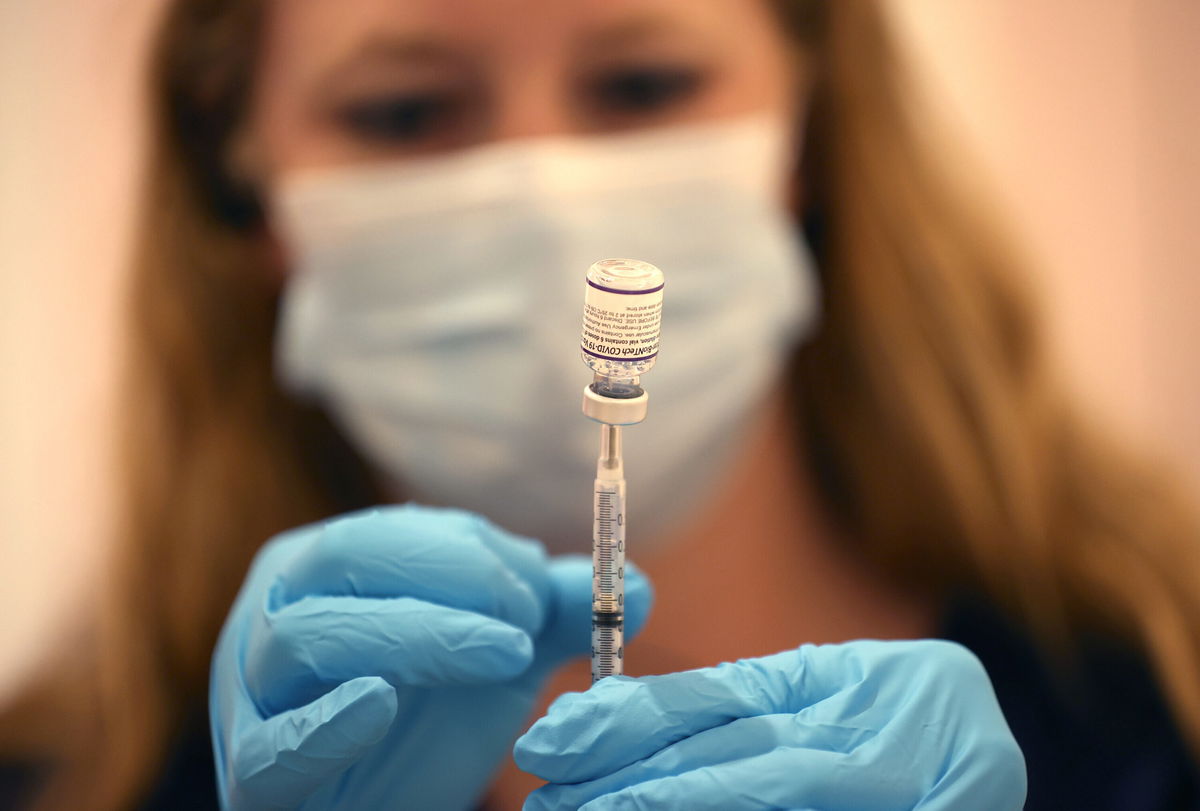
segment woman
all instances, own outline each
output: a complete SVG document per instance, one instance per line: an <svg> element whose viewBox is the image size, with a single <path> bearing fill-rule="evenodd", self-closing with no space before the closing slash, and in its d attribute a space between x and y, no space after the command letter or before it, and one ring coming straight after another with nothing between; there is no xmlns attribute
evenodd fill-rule
<svg viewBox="0 0 1200 811"><path fill-rule="evenodd" d="M1007 767L963 781L983 808L1009 798L1022 779L1004 742L972 663L943 648L793 648L803 642L940 636L962 642L981 658L1029 768L1029 808L1177 808L1197 804L1193 748L1200 744L1200 583L1194 518L1170 483L1088 428L1048 372L1013 254L980 203L950 181L913 106L879 4L865 0L766 2L275 3L181 0L168 12L154 64L154 141L135 284L127 521L116 571L85 662L65 671L84 699L43 801L73 807L178 806L204 786L201 727L209 657L229 613L212 669L212 726L222 798L233 805L327 805L383 795L421 807L466 807L481 792L548 672L580 648L567 627L588 574L464 513L405 507L298 530L258 548L278 532L405 495L474 510L563 551L577 547L559 529L570 515L570 429L505 414L522 389L471 389L488 346L511 347L514 320L497 320L494 345L469 330L503 309L505 290L529 291L528 278L477 297L488 274L541 265L527 256L567 232L582 258L561 252L574 298L583 268L646 221L608 217L622 206L584 184L560 200L531 185L511 208L463 206L471 194L525 178L576 178L588 166L613 167L624 202L651 220L645 245L668 252L696 240L730 262L747 250L757 298L713 305L681 259L668 273L667 311L730 314L716 358L759 357L700 393L711 336L683 316L678 350L666 323L659 386L686 406L630 432L631 480L639 441L656 451L642 461L661 516L642 515L645 568L657 591L657 620L630 650L631 672L670 672L755 655L735 678L791 679L802 667L831 668L840 707L880 704L877 732L941 716L965 719L961 738L986 727L980 763ZM517 745L520 765L554 783L529 802L571 806L664 778L633 774L639 760L728 721L799 712L764 689L766 707L728 709L727 669L609 685L561 703ZM495 677L489 689L439 687L461 656L399 658L396 672L353 672L370 641L342 600L387 597L402 577L423 601L468 612L472 623L428 635L491 633L473 678ZM770 795L830 769L785 769L778 781L765 763L730 784L757 804L888 807L862 796L872 770L854 770L833 795ZM333 773L286 759L279 717L305 731L310 706L350 720ZM529 492L488 489L511 458L507 430L531 456ZM717 781L644 804L695 808L720 795ZM618 720L573 762L565 749L597 714ZM813 262L764 209L768 198L803 224ZM583 367L560 371L538 354L537 385L579 387ZM684 173L656 185L637 175L678 160L709 183L693 189ZM510 772L492 786L491 802L504 808L527 791ZM661 704L679 699L687 727L662 740ZM412 756L353 771L382 739ZM928 752L909 764L870 762L890 774L927 776ZM645 580L630 576L631 626L650 600ZM693 750L672 750L690 775L714 767ZM416 577L403 553L415 549L441 563ZM316 606L342 624L328 626L293 607ZM413 272L409 256L433 257L434 274ZM422 325L396 350L402 316ZM434 599L428 592L459 575L474 577ZM856 666L873 699L851 689ZM700 614L693 600L723 584ZM721 741L725 754L762 742ZM653 242L659 226L686 239ZM409 630L412 616L378 624ZM843 713L821 727L845 730ZM462 603L483 593L488 609Z"/></svg>

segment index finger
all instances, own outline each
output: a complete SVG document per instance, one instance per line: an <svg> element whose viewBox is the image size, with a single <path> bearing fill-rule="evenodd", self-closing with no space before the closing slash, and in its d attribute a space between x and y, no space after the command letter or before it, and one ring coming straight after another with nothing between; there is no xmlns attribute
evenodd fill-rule
<svg viewBox="0 0 1200 811"><path fill-rule="evenodd" d="M275 609L314 596L350 596L376 598L412 597L441 605L476 612L511 623L530 634L537 634L544 621L544 598L534 589L549 590L543 554L536 544L510 535L471 513L406 505L351 515L328 522L306 548L283 567L270 598Z"/></svg>

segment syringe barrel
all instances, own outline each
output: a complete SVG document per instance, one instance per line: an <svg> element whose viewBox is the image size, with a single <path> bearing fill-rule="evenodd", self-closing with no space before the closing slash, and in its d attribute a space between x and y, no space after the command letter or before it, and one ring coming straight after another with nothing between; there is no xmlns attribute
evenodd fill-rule
<svg viewBox="0 0 1200 811"><path fill-rule="evenodd" d="M592 646L592 682L609 675L620 675L623 671L624 574L625 552L625 481L597 478L594 484Z"/></svg>
<svg viewBox="0 0 1200 811"><path fill-rule="evenodd" d="M592 684L607 676L623 675L623 655L624 623L623 614L617 615L593 614L591 642L592 648L591 666Z"/></svg>

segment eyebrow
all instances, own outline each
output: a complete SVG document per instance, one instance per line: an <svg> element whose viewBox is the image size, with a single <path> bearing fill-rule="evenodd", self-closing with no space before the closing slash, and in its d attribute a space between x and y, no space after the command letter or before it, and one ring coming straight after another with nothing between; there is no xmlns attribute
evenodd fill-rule
<svg viewBox="0 0 1200 811"><path fill-rule="evenodd" d="M374 32L343 55L324 71L319 81L319 91L323 96L346 73L361 65L377 62L399 66L407 65L431 68L458 66L473 56L470 52L448 44L445 38L435 33L415 32ZM663 13L645 12L608 23L604 23L581 35L582 48L593 55L636 45L644 41L682 34L705 34L697 27Z"/></svg>
<svg viewBox="0 0 1200 811"><path fill-rule="evenodd" d="M465 53L448 45L441 38L420 33L404 34L375 33L350 49L323 71L318 81L319 93L326 96L342 77L361 66L376 63L398 66L408 65L425 68L442 68L459 65L468 57Z"/></svg>
<svg viewBox="0 0 1200 811"><path fill-rule="evenodd" d="M665 35L690 34L703 34L697 27L665 14L650 12L626 18L613 23L603 25L583 36L583 40L589 50L603 51L609 48L627 46L646 40L659 38Z"/></svg>
<svg viewBox="0 0 1200 811"><path fill-rule="evenodd" d="M419 62L442 61L456 58L459 54L433 36L420 34L386 35L375 34L366 40L365 44L355 49L351 58L360 59L364 57L385 59L389 61L415 61Z"/></svg>

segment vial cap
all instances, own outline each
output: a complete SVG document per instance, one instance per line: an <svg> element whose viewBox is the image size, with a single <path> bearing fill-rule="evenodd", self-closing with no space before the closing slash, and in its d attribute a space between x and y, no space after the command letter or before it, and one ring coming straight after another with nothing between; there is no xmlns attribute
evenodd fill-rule
<svg viewBox="0 0 1200 811"><path fill-rule="evenodd" d="M593 263L586 274L589 281L614 290L630 292L639 292L662 286L664 282L663 272L651 263L635 259L609 258Z"/></svg>

